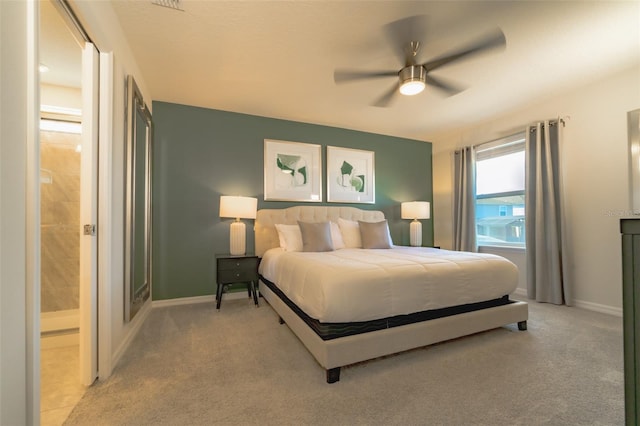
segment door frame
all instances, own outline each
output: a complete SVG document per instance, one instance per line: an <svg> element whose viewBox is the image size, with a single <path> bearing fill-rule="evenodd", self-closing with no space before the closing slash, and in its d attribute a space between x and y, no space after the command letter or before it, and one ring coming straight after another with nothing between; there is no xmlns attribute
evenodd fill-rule
<svg viewBox="0 0 640 426"><path fill-rule="evenodd" d="M112 149L113 131L114 89L114 62L113 53L100 53L99 121L98 188L98 302L97 310L98 326L98 379L106 379L111 375L113 367L112 360L112 329L111 322L112 304L110 283L112 282L112 237L113 221L111 209L113 192L112 183L113 159Z"/></svg>
<svg viewBox="0 0 640 426"><path fill-rule="evenodd" d="M98 375L98 312L97 305L98 283L98 236L97 232L98 218L98 165L99 93L99 52L91 42L85 42L82 51L82 143L81 166L80 207L80 286L79 304L80 318L79 343L79 358L80 382L86 386L92 385ZM83 227L90 226L83 231Z"/></svg>
<svg viewBox="0 0 640 426"><path fill-rule="evenodd" d="M26 168L24 200L25 206L25 310L26 365L25 372L26 407L25 420L28 425L40 425L40 340L41 280L40 273L41 269L40 210L40 151L39 128L40 104L40 79L38 71L39 59L40 10L39 3L35 1L27 1L25 5L26 53L26 86L25 141L26 147L25 164Z"/></svg>
<svg viewBox="0 0 640 426"><path fill-rule="evenodd" d="M92 223L97 223L97 284L92 287L92 295L86 299L92 304L90 318L85 318L86 326L93 328L92 337L86 337L85 346L95 349L90 358L81 369L81 377L87 385L93 382L95 378L104 379L110 376L113 368L112 337L112 302L111 285L113 281L113 258L112 254L113 238L113 214L111 210L113 187L113 151L114 73L115 62L112 52L103 53L93 41L69 4L68 0L52 0L72 33L79 43L93 43L98 55L98 64L96 68L99 75L95 89L98 100L98 113L95 117L94 128L97 128L98 142L96 150L97 162L93 165L97 167L97 215ZM94 370L93 364L97 365L97 371ZM97 342L97 349L93 342ZM81 312L81 325L83 324Z"/></svg>

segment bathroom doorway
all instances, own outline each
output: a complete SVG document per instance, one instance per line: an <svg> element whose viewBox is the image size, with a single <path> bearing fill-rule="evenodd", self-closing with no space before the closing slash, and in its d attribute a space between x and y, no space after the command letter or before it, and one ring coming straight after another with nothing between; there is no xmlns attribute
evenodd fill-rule
<svg viewBox="0 0 640 426"><path fill-rule="evenodd" d="M41 361L40 365L41 389L41 424L62 424L82 395L85 389L97 377L97 257L95 228L97 204L97 154L97 118L97 50L78 35L65 0L44 0L39 2L40 10L40 150L41 286L40 290L41 332ZM85 233L83 225L89 225Z"/></svg>

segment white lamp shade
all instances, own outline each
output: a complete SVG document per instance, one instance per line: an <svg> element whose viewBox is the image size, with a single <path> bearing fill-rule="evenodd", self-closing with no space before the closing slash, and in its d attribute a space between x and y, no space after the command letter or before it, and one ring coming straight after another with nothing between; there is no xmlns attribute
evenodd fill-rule
<svg viewBox="0 0 640 426"><path fill-rule="evenodd" d="M230 254L235 255L241 255L245 254L246 248L246 229L245 224L239 221L241 218L248 219L255 219L257 210L257 198L237 196L220 196L220 217L229 217L236 218L236 222L232 223L230 229Z"/></svg>
<svg viewBox="0 0 640 426"><path fill-rule="evenodd" d="M230 217L239 219L243 218L248 219L255 219L257 210L257 198L237 196L220 196L220 217Z"/></svg>
<svg viewBox="0 0 640 426"><path fill-rule="evenodd" d="M423 201L413 201L411 202L405 202L401 203L401 219L430 219L430 203Z"/></svg>

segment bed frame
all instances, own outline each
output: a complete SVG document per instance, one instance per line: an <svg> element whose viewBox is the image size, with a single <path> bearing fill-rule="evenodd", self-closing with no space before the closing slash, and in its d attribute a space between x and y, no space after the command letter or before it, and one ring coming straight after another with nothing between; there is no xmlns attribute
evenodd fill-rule
<svg viewBox="0 0 640 426"><path fill-rule="evenodd" d="M528 305L524 302L514 301L510 304L477 310L370 332L324 340L311 328L275 293L261 280L259 285L260 293L280 317L280 323L286 323L325 370L327 383L333 383L339 381L341 367L363 361L424 346L504 326L508 324L517 323L519 330L526 330L526 322L528 318ZM351 207L309 206L299 206L283 209L264 209L258 211L255 224L255 244L256 254L261 257L267 249L279 246L278 236L274 225L279 223L286 224L296 224L298 220L310 222L335 221L340 217L350 220L379 221L384 219L384 215L381 211L362 210Z"/></svg>

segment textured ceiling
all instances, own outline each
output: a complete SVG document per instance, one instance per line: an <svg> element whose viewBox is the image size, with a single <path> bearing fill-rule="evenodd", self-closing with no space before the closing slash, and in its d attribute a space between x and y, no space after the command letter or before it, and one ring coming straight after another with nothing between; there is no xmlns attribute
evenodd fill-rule
<svg viewBox="0 0 640 426"><path fill-rule="evenodd" d="M158 100L312 123L336 126L423 140L449 129L483 120L547 96L554 91L569 89L640 61L640 2L532 1L411 2L391 1L181 1L182 12L154 5L150 0L111 1L154 101ZM467 90L448 98L431 88L414 97L399 96L389 109L369 105L397 82L393 77L340 85L333 83L333 71L337 68L357 68L365 70L395 70L401 67L397 54L383 34L383 26L391 21L417 14L429 15L429 23L420 55L421 61L440 56L473 40L482 33L498 26L505 32L507 46L503 51L491 52L435 70L433 75L464 86Z"/></svg>

